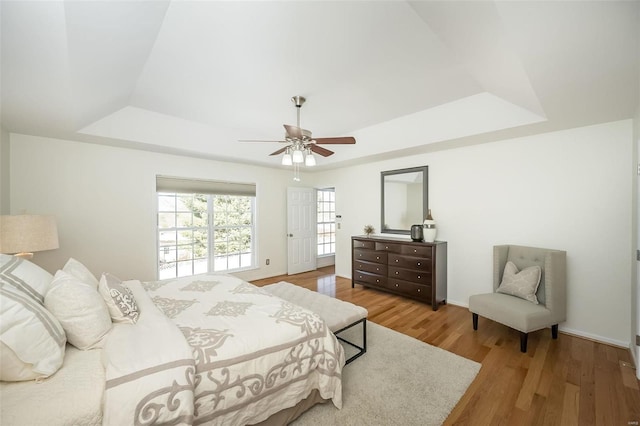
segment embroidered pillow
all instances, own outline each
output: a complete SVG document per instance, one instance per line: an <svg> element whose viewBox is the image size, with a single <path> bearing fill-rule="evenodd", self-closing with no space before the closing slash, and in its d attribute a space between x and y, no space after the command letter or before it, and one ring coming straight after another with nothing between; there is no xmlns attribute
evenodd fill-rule
<svg viewBox="0 0 640 426"><path fill-rule="evenodd" d="M95 276L88 270L89 269L76 259L70 258L64 266L62 271L64 271L80 280L81 282L92 286L92 288L97 290L99 283Z"/></svg>
<svg viewBox="0 0 640 426"><path fill-rule="evenodd" d="M114 276L108 273L104 273L99 282L99 291L106 303L113 322L120 323L125 323L136 324L139 314L137 304L130 289L123 285L121 280Z"/></svg>
<svg viewBox="0 0 640 426"><path fill-rule="evenodd" d="M540 283L541 273L541 268L538 266L529 267L519 271L517 266L509 260L505 267L502 281L496 292L512 295L537 304L536 292Z"/></svg>
<svg viewBox="0 0 640 426"><path fill-rule="evenodd" d="M102 347L103 340L110 330L112 326L111 316L103 298L91 284L86 284L74 276L60 269L56 274L50 288L45 297L45 307L57 318L65 332L69 343L82 350Z"/></svg>

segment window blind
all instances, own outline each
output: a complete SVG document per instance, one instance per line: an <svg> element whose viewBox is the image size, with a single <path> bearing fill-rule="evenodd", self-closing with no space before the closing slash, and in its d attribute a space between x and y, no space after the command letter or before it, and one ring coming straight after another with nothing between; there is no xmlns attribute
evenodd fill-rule
<svg viewBox="0 0 640 426"><path fill-rule="evenodd" d="M256 196L256 184L206 180L164 176L158 175L156 178L156 192L183 193L213 194L222 195L252 196Z"/></svg>

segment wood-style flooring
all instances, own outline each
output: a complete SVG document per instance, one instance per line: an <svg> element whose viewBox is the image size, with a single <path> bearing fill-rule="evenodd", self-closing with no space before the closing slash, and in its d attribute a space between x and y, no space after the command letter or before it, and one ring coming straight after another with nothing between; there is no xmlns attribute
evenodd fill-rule
<svg viewBox="0 0 640 426"><path fill-rule="evenodd" d="M254 281L259 286L284 280L364 307L369 311L369 320L482 364L480 372L449 416L445 425L592 425L617 426L638 425L640 421L640 388L628 350L561 333L557 340L553 340L549 329L530 334L527 354L520 353L519 333L502 325L483 318L479 319L478 331L473 331L470 311L465 308L448 304L435 311L425 304L356 285L352 290L350 280L335 275L333 266L310 272L288 276L280 276Z"/></svg>

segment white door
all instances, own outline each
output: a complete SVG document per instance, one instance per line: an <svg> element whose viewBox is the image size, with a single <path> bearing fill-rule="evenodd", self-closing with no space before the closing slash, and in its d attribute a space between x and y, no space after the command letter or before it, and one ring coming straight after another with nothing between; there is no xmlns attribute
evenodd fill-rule
<svg viewBox="0 0 640 426"><path fill-rule="evenodd" d="M311 188L288 187L287 192L288 250L288 275L295 274L316 269L316 252L317 248L316 241L316 231L317 216L316 193L315 189Z"/></svg>

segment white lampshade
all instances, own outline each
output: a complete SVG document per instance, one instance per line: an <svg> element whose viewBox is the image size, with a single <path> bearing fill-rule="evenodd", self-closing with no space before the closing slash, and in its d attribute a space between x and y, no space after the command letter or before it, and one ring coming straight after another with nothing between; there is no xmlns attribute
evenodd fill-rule
<svg viewBox="0 0 640 426"><path fill-rule="evenodd" d="M297 150L297 149L293 151L292 159L293 163L303 163L304 161L304 156L301 150Z"/></svg>
<svg viewBox="0 0 640 426"><path fill-rule="evenodd" d="M316 161L315 158L310 151L306 154L305 161L305 165L311 167L316 165Z"/></svg>
<svg viewBox="0 0 640 426"><path fill-rule="evenodd" d="M293 164L292 158L291 154L287 152L287 153L284 154L282 158L282 165L284 165L289 166Z"/></svg>
<svg viewBox="0 0 640 426"><path fill-rule="evenodd" d="M59 247L57 228L54 216L36 215L4 215L0 217L0 253L13 254L28 258L32 257L34 252L56 249Z"/></svg>

